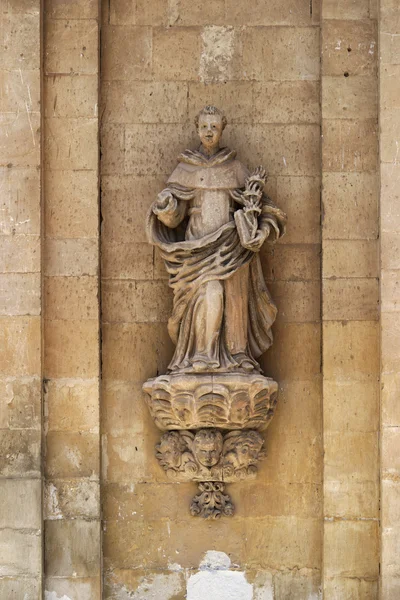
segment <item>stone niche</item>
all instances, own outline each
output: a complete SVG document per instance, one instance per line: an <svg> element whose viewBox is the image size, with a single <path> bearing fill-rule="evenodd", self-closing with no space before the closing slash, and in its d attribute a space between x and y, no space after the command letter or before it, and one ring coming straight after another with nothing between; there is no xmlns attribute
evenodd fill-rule
<svg viewBox="0 0 400 600"><path fill-rule="evenodd" d="M197 151L186 150L178 158L178 165L169 178L166 187L152 204L147 219L148 239L160 249L174 294L173 309L167 328L176 348L166 374L148 380L143 385L151 415L156 425L163 433L156 447L156 456L167 477L174 481L198 482L199 492L193 499L190 508L191 515L212 518L233 515L234 508L224 484L256 478L258 462L264 457L264 438L260 432L267 428L274 414L279 386L274 380L263 375L257 359L273 343L271 330L277 311L263 278L258 251L267 239L277 240L285 232L286 216L263 191L268 176L262 166L251 172L236 158L236 152L219 144L227 122L223 112L213 106L205 106L194 120L201 143Z"/></svg>

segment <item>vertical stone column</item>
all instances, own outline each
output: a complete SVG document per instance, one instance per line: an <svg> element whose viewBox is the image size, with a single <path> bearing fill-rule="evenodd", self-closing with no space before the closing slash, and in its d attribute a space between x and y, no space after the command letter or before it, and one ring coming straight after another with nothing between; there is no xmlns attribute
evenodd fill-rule
<svg viewBox="0 0 400 600"><path fill-rule="evenodd" d="M368 0L359 0L352 2L324 0L322 6L322 117L323 291L323 365L324 477L324 598L377 598L379 574L378 546L379 491L378 478L378 433L379 425L378 400L379 352L377 235L378 231L377 113L377 16Z"/></svg>
<svg viewBox="0 0 400 600"><path fill-rule="evenodd" d="M381 390L381 578L381 600L396 600L400 595L400 451L400 412L399 393L400 379L399 370L400 348L400 210L399 206L400 192L400 161L399 156L400 136L400 6L396 0L381 0L379 17L380 53L379 73L380 79L380 186L381 292Z"/></svg>
<svg viewBox="0 0 400 600"><path fill-rule="evenodd" d="M0 291L0 528L0 597L10 599L28 597L35 600L41 598L42 560L41 445L41 304L40 192L41 188L40 85L41 38L40 29L40 1L33 1L29 3L5 1L0 7Z"/></svg>
<svg viewBox="0 0 400 600"><path fill-rule="evenodd" d="M93 0L67 2L48 0L45 4L44 28L45 44L44 64L45 160L44 184L45 224L44 289L44 360L46 437L45 474L45 588L47 592L77 600L94 600L101 597L101 556L99 490L99 378L100 372L99 349L98 264L99 259L98 174L98 88L99 70L98 47L98 2Z"/></svg>

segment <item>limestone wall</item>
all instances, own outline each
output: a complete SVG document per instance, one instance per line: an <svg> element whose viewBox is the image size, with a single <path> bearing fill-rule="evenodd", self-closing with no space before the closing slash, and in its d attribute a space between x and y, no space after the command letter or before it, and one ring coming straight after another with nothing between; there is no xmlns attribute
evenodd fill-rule
<svg viewBox="0 0 400 600"><path fill-rule="evenodd" d="M397 600L400 592L398 392L398 161L400 8L391 0L311 0L264 1L104 0L101 7L97 0L5 0L0 8L0 180L0 330L1 448L0 493L5 510L0 510L0 598L15 600L177 599L303 600ZM250 168L262 164L269 170L268 193L289 216L288 233L277 245L266 245L261 254L265 278L279 309L273 347L261 358L264 371L280 383L280 398L276 415L265 435L267 454L256 481L230 485L236 516L209 523L188 515L195 484L171 484L153 457L159 434L146 409L141 384L166 368L173 350L165 327L172 302L163 264L144 236L145 213L176 163L178 152L197 143L192 118L206 102L223 107L229 122L223 138Z"/></svg>

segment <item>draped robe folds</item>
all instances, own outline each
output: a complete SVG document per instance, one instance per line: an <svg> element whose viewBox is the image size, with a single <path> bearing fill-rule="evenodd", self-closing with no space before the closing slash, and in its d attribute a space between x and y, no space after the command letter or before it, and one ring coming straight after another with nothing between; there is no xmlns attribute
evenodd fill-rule
<svg viewBox="0 0 400 600"><path fill-rule="evenodd" d="M176 345L175 353L169 366L169 372L194 372L193 363L199 359L206 363L206 371L219 372L241 370L241 362L231 350L226 338L226 307L224 303L221 325L208 346L207 355L199 351L198 328L199 315L214 309L205 292L208 282L217 281L227 288L226 282L243 279L247 293L245 310L247 314L242 316L246 329L246 346L243 350L247 360L256 369L260 369L256 360L272 343L271 327L275 319L277 311L264 281L258 253L243 246L237 224L246 222L243 208L232 199L243 188L249 172L235 157L235 153L224 147L209 159L200 153L188 150L181 154L179 164L168 180L168 186L164 192L173 196L173 202L163 214L155 215L152 206L148 215L147 230L150 243L159 247L170 277L169 283L174 292L173 311L168 323L168 330L172 340ZM277 238L284 233L285 215L263 195L257 230Z"/></svg>

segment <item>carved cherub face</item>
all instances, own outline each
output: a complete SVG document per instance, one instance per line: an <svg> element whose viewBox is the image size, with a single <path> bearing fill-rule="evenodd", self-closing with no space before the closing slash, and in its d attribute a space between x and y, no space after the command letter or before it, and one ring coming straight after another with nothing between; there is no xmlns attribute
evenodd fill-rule
<svg viewBox="0 0 400 600"><path fill-rule="evenodd" d="M261 437L257 432L250 431L248 432L243 432L237 442L236 448L236 452L238 461L240 465L246 465L254 461L257 461L259 453L263 444L263 441Z"/></svg>
<svg viewBox="0 0 400 600"><path fill-rule="evenodd" d="M224 127L222 115L218 114L208 114L200 113L197 127L199 138L204 148L209 151L217 149L219 147L219 143Z"/></svg>
<svg viewBox="0 0 400 600"><path fill-rule="evenodd" d="M193 446L193 453L198 462L202 465L208 467L215 466L219 461L222 449L223 441L222 435L219 431L210 429L205 429L198 432L195 436Z"/></svg>
<svg viewBox="0 0 400 600"><path fill-rule="evenodd" d="M157 447L157 457L164 468L179 468L180 464L181 464L182 454L185 448L185 444L178 432L170 432L163 435L160 442Z"/></svg>

